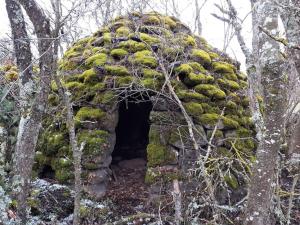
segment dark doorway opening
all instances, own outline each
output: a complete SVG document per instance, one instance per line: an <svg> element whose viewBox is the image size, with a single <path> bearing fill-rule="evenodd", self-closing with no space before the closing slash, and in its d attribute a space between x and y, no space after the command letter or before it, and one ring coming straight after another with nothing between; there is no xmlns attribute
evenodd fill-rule
<svg viewBox="0 0 300 225"><path fill-rule="evenodd" d="M45 165L40 172L39 171L38 177L42 179L55 179L55 172L50 165Z"/></svg>
<svg viewBox="0 0 300 225"><path fill-rule="evenodd" d="M115 130L116 134L116 141L113 153L112 154L112 163L110 167L112 172L112 176L109 183L106 196L113 201L117 212L122 216L128 216L137 213L137 209L143 211L147 205L148 194L148 187L145 180L147 157L146 149L149 142L148 132L149 134L150 124L149 118L152 108L152 103L148 100L139 101L140 95L134 99L128 98L119 103L119 118L117 126Z"/></svg>
<svg viewBox="0 0 300 225"><path fill-rule="evenodd" d="M135 102L129 99L121 102L119 106L119 119L118 124L116 128L116 142L114 150L112 155L113 159L113 163L122 160L127 160L137 158L141 158L146 160L146 149L149 142L149 138L148 136L150 125L149 117L152 107L151 101L147 101Z"/></svg>

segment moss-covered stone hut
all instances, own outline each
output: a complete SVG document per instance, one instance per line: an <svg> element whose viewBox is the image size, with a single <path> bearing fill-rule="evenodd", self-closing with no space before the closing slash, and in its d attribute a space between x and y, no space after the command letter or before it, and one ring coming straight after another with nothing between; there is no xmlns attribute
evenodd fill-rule
<svg viewBox="0 0 300 225"><path fill-rule="evenodd" d="M211 173L222 170L225 174L215 178L221 180L221 185L235 190L246 183L238 173L248 168L255 148L254 131L249 108L249 100L247 96L247 78L239 69L239 64L211 46L202 38L192 34L189 28L175 18L153 12L144 14L132 13L115 19L91 36L77 41L66 51L60 63L59 69L63 83L70 93L73 101L78 142L85 142L82 159L84 186L86 192L96 198L102 197L105 192L111 172L111 163L120 159L144 158L147 163L144 181L152 187L162 180L167 182L173 179L185 180L197 166L198 157L206 154L208 146L212 148L206 165ZM41 176L54 178L63 183L71 182L73 178L72 154L68 141L68 132L66 128L63 108L60 104L57 87L53 81L49 102L51 106L49 117L45 120L36 155L35 171ZM165 83L167 76L172 86L195 125L195 137L200 148L199 152L195 151L189 135L187 124L180 108ZM215 163L223 160L232 164L223 163L221 167L215 168Z"/></svg>

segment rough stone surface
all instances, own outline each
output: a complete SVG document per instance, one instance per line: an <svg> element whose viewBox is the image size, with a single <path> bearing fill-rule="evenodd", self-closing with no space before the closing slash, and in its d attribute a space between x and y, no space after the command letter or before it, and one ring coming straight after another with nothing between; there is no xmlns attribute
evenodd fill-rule
<svg viewBox="0 0 300 225"><path fill-rule="evenodd" d="M249 111L249 100L246 95L247 77L239 71L239 64L209 45L203 38L193 35L188 28L175 18L161 15L154 12L145 14L133 13L115 19L91 36L78 40L66 52L59 66L62 81L71 94L74 106L76 130L79 142L87 141L83 153L84 184L88 193L97 197L104 195L110 169L111 155L116 142L115 129L118 123L118 109L121 101L133 100L137 102L150 100L153 106L150 116L149 142L147 148L147 170L145 181L149 184L154 184L162 180L167 182L173 179L185 179L184 173L197 166L196 160L207 151L208 141L211 141L211 159L218 158L222 160L233 160L240 156L247 165L251 163L256 144L253 138L255 134ZM68 135L58 96L57 88L54 81L51 86L52 90L49 100L51 106L50 117L44 121L44 130L39 139L38 151L36 157L35 172L40 173L47 164L54 172L54 178L63 183L71 182L73 178L72 156L68 142ZM170 96L165 83L164 71L161 67L161 63L165 66L170 80L176 93L196 126L195 138L201 147L201 152L195 152L189 136L187 124L176 103ZM245 185L245 181L236 182L238 175L235 171L241 170L240 164L231 164L233 169L228 170L225 162L223 170L226 176L220 182L232 190L240 186ZM219 171L211 165L211 174ZM211 139L213 129L217 126L217 131Z"/></svg>

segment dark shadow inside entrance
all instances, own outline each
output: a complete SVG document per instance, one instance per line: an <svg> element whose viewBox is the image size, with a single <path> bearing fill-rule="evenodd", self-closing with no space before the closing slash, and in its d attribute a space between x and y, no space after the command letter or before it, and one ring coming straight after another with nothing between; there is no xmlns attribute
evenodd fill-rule
<svg viewBox="0 0 300 225"><path fill-rule="evenodd" d="M112 155L113 159L113 163L123 160L127 160L137 158L141 158L146 160L146 149L149 142L149 138L148 135L150 126L149 117L152 108L152 104L150 101L134 102L129 100L121 102L119 106L119 119L118 124L116 128L116 142L114 150Z"/></svg>

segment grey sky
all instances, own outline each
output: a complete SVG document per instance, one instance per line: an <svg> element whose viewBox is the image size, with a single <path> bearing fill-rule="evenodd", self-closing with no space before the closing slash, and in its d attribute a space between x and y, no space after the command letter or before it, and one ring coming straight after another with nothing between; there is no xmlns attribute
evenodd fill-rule
<svg viewBox="0 0 300 225"><path fill-rule="evenodd" d="M203 27L203 36L212 46L216 47L222 51L224 47L224 39L225 35L226 27L223 23L212 16L211 13L215 13L220 14L214 5L216 3L225 5L224 0L208 0L207 2L201 11L201 19ZM180 16L181 21L188 25L192 30L194 26L194 19L195 15L194 10L194 0L177 0ZM244 63L244 57L242 53L235 37L233 37L226 51L232 57L236 59L241 62L242 66L242 70L245 70ZM7 16L5 8L5 2L0 0L0 9L2 13L0 15L1 22L0 37L10 36L9 26L9 22ZM250 4L248 0L231 0L237 9L239 15L242 19L249 14L250 10ZM243 27L243 34L247 44L250 48L251 40L251 19L250 14L244 22ZM85 27L88 32L81 35L84 36L91 32L97 31L97 27L92 25L93 24L89 24ZM163 0L154 0L155 11L161 11L159 6ZM199 0L199 5L201 5L204 0ZM46 2L49 0L45 0L42 2ZM232 31L229 32L232 34Z"/></svg>

